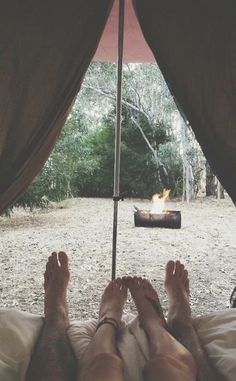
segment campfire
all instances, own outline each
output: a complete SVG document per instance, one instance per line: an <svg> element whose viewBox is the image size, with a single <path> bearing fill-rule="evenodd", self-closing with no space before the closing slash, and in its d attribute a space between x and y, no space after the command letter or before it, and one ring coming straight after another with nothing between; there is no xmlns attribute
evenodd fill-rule
<svg viewBox="0 0 236 381"><path fill-rule="evenodd" d="M152 200L152 206L150 210L141 210L135 206L134 218L135 226L138 227L158 227L178 229L181 228L181 212L173 210L167 210L166 201L170 194L170 190L164 189L162 193L153 195Z"/></svg>

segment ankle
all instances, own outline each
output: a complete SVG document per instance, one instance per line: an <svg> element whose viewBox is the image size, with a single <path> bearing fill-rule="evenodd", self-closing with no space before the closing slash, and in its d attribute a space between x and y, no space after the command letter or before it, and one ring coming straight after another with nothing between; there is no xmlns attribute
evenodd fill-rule
<svg viewBox="0 0 236 381"><path fill-rule="evenodd" d="M169 303L168 313L168 317L172 316L176 318L177 319L191 319L191 312L190 305L188 304L181 304L173 302L171 303Z"/></svg>
<svg viewBox="0 0 236 381"><path fill-rule="evenodd" d="M173 334L173 332L177 332L187 329L188 327L192 327L192 324L191 315L187 315L179 313L179 312L176 311L172 313L169 312L168 315L167 323L168 327L170 333Z"/></svg>
<svg viewBox="0 0 236 381"><path fill-rule="evenodd" d="M69 320L67 308L60 306L57 307L52 309L47 309L45 312L45 323L57 325L67 326L68 328L69 324Z"/></svg>

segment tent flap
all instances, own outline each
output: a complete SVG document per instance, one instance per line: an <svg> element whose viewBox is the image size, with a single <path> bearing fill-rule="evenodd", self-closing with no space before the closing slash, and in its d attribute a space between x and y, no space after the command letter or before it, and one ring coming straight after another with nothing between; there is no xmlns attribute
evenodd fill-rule
<svg viewBox="0 0 236 381"><path fill-rule="evenodd" d="M231 0L224 2L220 0L181 0L177 1L167 0L133 0L134 5L142 30L174 97L188 120L203 151L213 170L232 199L236 204L236 182L235 178L236 172L236 44L235 2Z"/></svg>
<svg viewBox="0 0 236 381"><path fill-rule="evenodd" d="M80 88L82 80L96 49L112 5L113 0L102 0L98 2L91 0L54 0L47 2L43 1L35 2L13 0L0 5L0 50L1 54L0 69L0 102L1 106L0 123L0 214L17 199L40 170L47 159L65 121L72 104Z"/></svg>

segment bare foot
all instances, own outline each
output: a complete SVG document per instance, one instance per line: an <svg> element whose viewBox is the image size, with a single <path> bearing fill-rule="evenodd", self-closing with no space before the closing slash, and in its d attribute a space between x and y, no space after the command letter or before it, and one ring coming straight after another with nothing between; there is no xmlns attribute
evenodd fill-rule
<svg viewBox="0 0 236 381"><path fill-rule="evenodd" d="M168 317L168 321L174 317L179 316L183 319L185 317L189 319L191 315L191 312L189 302L189 294L190 296L189 288L189 284L188 273L183 264L179 261L173 262L175 261L169 261L166 266L165 288L168 294L169 304Z"/></svg>
<svg viewBox="0 0 236 381"><path fill-rule="evenodd" d="M67 329L69 325L68 311L67 308L66 295L69 278L68 261L67 255L61 251L58 255L54 252L48 259L44 276L45 302L45 320L36 346L27 371L26 381L59 380L75 380L76 370L76 359L67 335Z"/></svg>
<svg viewBox="0 0 236 381"><path fill-rule="evenodd" d="M114 319L119 323L121 320L124 304L127 298L127 287L125 283L120 278L116 278L118 279L111 281L105 289L105 290L102 296L100 307L99 316L99 320L100 320L106 316Z"/></svg>
<svg viewBox="0 0 236 381"><path fill-rule="evenodd" d="M164 355L173 355L175 358L180 360L180 364L184 364L189 362L194 365L191 354L171 335L169 333L166 328L166 324L157 294L150 283L146 280L141 278L134 278L128 281L128 286L137 308L139 314L139 318L147 336L149 343L150 359L154 359L161 354ZM186 368L187 372L188 368Z"/></svg>
<svg viewBox="0 0 236 381"><path fill-rule="evenodd" d="M67 255L63 251L58 254L54 251L49 258L46 266L46 270L44 276L45 302L44 301L45 319L55 320L62 319L69 326L67 303L66 298L69 279L70 276L68 266L68 259Z"/></svg>
<svg viewBox="0 0 236 381"><path fill-rule="evenodd" d="M140 322L150 340L154 333L156 336L156 328L161 326L162 328L166 328L166 323L164 318L162 309L160 304L158 295L150 283L145 279L135 277L127 280L128 286L132 296L137 308L139 315Z"/></svg>
<svg viewBox="0 0 236 381"><path fill-rule="evenodd" d="M109 324L107 323L99 325L90 344L88 346L85 352L81 361L80 374L80 378L78 379L83 379L84 375L88 370L96 357L97 356L103 354L113 354L117 355L116 340L117 328L114 321L114 327L112 323ZM100 323L105 317L115 319L119 326L121 320L124 304L126 300L127 296L127 287L124 281L119 278L118 279L111 281L105 289L102 297L100 305L99 317Z"/></svg>
<svg viewBox="0 0 236 381"><path fill-rule="evenodd" d="M217 380L218 376L212 368L206 352L202 347L197 334L192 324L191 315L191 311L189 301L189 284L188 273L183 264L179 261L169 261L166 266L165 288L167 290L169 302L168 317L168 326L173 336L186 348L190 351L196 363L198 371L197 380L202 381L208 380L209 381Z"/></svg>

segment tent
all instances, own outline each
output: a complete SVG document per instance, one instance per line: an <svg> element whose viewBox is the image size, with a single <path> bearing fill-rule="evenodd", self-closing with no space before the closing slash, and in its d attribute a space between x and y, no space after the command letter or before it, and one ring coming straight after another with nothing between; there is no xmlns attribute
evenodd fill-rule
<svg viewBox="0 0 236 381"><path fill-rule="evenodd" d="M53 0L49 2L13 1L0 3L0 50L1 54L0 69L0 102L1 106L0 123L0 214L17 199L30 183L45 163L58 137L80 87L87 68L95 53L107 21L105 32L95 58L106 59L106 50L102 44L109 46L117 14L117 0L110 19L109 16L114 0L94 0ZM127 37L125 59L133 59L139 55L139 60L153 61L153 56L146 47L132 7L133 5L144 36L153 54L182 113L189 122L203 151L214 171L232 199L236 204L236 183L235 179L236 167L236 51L235 42L236 38L235 7L234 0L198 0L180 0L175 2L168 0L126 0L127 14L131 17L126 21ZM136 36L141 46L135 42Z"/></svg>

